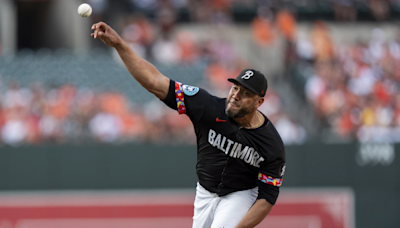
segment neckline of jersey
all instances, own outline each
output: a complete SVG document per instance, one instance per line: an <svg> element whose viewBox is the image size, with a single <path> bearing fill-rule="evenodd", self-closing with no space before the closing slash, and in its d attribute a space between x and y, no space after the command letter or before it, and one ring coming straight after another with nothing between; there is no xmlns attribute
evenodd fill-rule
<svg viewBox="0 0 400 228"><path fill-rule="evenodd" d="M258 130L263 128L268 125L269 121L270 122L268 118L260 111L259 111L264 117L264 122L260 127L256 128L247 128L240 125L236 122L239 126L239 129L254 130Z"/></svg>

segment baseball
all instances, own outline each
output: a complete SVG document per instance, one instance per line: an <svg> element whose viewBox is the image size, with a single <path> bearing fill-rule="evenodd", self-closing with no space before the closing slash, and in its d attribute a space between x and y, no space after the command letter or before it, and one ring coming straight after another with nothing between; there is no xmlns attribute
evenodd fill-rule
<svg viewBox="0 0 400 228"><path fill-rule="evenodd" d="M92 9L90 5L86 3L84 3L79 6L77 11L80 16L85 17L89 17L91 15L92 11Z"/></svg>

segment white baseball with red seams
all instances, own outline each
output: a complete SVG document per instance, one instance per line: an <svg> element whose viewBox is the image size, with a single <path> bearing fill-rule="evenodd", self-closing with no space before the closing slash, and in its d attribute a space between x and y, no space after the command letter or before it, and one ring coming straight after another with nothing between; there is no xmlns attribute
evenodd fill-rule
<svg viewBox="0 0 400 228"><path fill-rule="evenodd" d="M92 9L90 5L86 3L84 3L79 6L77 11L80 16L85 17L89 17L91 15L92 11Z"/></svg>

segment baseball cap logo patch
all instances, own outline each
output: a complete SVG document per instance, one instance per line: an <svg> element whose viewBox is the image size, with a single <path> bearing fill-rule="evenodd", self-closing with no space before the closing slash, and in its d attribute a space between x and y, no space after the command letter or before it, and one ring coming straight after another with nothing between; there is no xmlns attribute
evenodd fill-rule
<svg viewBox="0 0 400 228"><path fill-rule="evenodd" d="M246 71L244 75L240 78L245 79L246 79L246 80L251 78L254 74L254 72L250 70L249 70L247 71Z"/></svg>

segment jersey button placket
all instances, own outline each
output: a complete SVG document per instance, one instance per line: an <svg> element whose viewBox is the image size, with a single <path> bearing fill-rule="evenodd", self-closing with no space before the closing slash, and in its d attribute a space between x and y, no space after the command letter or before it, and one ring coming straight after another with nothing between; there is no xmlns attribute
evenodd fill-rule
<svg viewBox="0 0 400 228"><path fill-rule="evenodd" d="M237 141L240 141L241 139L240 129L241 131L242 127L240 126L237 131L236 136Z"/></svg>
<svg viewBox="0 0 400 228"><path fill-rule="evenodd" d="M226 167L229 161L229 156L227 159L224 167L221 174L221 181L218 186L220 190L221 187L224 187L223 183L223 179L226 174Z"/></svg>

